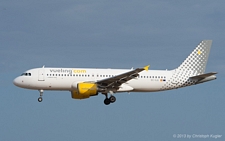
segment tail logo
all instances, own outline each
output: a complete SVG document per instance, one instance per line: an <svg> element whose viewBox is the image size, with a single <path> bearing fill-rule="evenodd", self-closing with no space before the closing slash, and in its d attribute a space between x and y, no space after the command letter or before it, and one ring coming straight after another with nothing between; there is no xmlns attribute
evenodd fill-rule
<svg viewBox="0 0 225 141"><path fill-rule="evenodd" d="M199 56L202 52L200 50L199 49L197 53L198 53Z"/></svg>

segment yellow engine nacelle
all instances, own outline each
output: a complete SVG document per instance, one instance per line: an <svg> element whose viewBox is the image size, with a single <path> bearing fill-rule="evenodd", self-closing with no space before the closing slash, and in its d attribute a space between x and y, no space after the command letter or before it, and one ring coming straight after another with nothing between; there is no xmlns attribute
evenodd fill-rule
<svg viewBox="0 0 225 141"><path fill-rule="evenodd" d="M72 98L77 99L82 99L89 98L91 96L97 95L98 93L97 88L97 84L93 83L78 83L77 86L77 90L74 90L71 92Z"/></svg>

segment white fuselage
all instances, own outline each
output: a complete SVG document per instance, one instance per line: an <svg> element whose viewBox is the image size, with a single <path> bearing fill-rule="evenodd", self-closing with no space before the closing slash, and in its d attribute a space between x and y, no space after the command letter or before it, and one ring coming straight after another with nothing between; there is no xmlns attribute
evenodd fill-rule
<svg viewBox="0 0 225 141"><path fill-rule="evenodd" d="M38 68L32 69L27 71L18 77L14 80L14 84L20 87L29 89L42 90L62 90L71 91L73 90L72 85L75 82L96 82L99 80L105 79L111 77L130 71L131 70L125 69L97 69L77 68ZM121 85L121 88L117 91L120 92L132 91L139 92L150 92L163 90L162 88L168 80L172 77L173 71L169 71L165 70L166 71L156 70L151 70L147 71L140 72L138 77L127 82Z"/></svg>

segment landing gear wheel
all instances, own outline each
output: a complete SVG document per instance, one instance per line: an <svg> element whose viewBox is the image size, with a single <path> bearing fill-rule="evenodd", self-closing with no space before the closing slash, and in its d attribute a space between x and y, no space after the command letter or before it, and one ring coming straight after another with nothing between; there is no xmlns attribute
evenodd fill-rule
<svg viewBox="0 0 225 141"><path fill-rule="evenodd" d="M111 96L109 99L110 101L110 103L114 103L116 101L116 97L115 96Z"/></svg>
<svg viewBox="0 0 225 141"><path fill-rule="evenodd" d="M38 102L42 102L43 98L41 97L39 97L38 100Z"/></svg>
<svg viewBox="0 0 225 141"><path fill-rule="evenodd" d="M106 105L109 105L111 101L109 100L111 99L106 98L104 101L105 106Z"/></svg>

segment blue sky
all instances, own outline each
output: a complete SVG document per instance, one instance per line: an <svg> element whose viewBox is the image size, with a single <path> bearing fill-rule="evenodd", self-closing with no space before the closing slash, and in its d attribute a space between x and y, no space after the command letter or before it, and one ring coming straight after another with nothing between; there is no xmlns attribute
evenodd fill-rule
<svg viewBox="0 0 225 141"><path fill-rule="evenodd" d="M50 0L28 1L2 0L0 4L0 87L1 98L0 140L77 140L95 140L102 141L128 140L132 141L141 140L180 140L174 138L173 134L218 134L223 136L217 140L224 140L225 132L224 87L225 67L224 62L225 12L223 0L214 1L206 0L174 1L161 1L156 0L150 1L142 0L108 1L98 0L94 1ZM212 39L213 43L206 72L218 72L217 80L195 86L169 91L153 93L125 93L116 95L117 99L116 103L109 106L103 104L104 96L100 95L86 100L72 100L69 92L44 91L44 99L42 103L36 102L39 95L38 91L22 89L17 87L12 84L13 79L28 69L45 66L50 67L124 68L141 67L150 64L152 69L174 69L184 60L200 41L206 39ZM191 140L200 140L195 138ZM215 140L210 138L207 140Z"/></svg>

